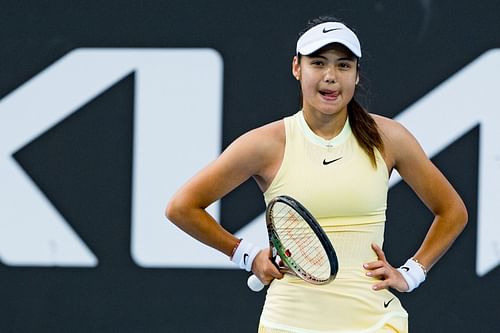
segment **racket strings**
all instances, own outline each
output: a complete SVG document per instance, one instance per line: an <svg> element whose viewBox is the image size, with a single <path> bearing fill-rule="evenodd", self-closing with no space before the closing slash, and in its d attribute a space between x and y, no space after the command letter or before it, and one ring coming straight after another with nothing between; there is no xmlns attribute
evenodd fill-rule
<svg viewBox="0 0 500 333"><path fill-rule="evenodd" d="M286 256L292 258L294 262L298 267L299 274L305 274L319 280L326 279L330 276L330 269L328 257L319 239L313 230L300 214L299 214L292 208L284 204L276 204L272 212L273 223L273 227L279 238Z"/></svg>
<svg viewBox="0 0 500 333"><path fill-rule="evenodd" d="M290 244L298 248L304 259L306 259L312 264L317 265L322 263L321 253L317 251L322 249L321 244L316 242L316 237L313 232L311 235L311 230L307 228L288 228L284 230L289 237L285 237L285 241L291 241Z"/></svg>

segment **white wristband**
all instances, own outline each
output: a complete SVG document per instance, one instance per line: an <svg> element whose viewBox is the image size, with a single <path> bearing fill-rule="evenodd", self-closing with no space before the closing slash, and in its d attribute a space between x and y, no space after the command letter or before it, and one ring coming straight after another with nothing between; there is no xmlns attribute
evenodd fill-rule
<svg viewBox="0 0 500 333"><path fill-rule="evenodd" d="M244 269L249 272L252 270L252 264L257 254L259 253L260 249L252 243L242 239L239 244L234 253L231 259L231 261L238 265L240 268Z"/></svg>
<svg viewBox="0 0 500 333"><path fill-rule="evenodd" d="M410 292L417 288L421 283L425 281L426 277L426 273L422 266L413 259L409 258L404 265L397 269L402 275L410 288L405 292Z"/></svg>

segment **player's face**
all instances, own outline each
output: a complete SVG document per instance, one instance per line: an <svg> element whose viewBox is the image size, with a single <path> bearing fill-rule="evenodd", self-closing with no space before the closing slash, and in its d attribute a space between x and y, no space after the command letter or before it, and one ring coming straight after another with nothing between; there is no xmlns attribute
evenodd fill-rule
<svg viewBox="0 0 500 333"><path fill-rule="evenodd" d="M357 59L349 50L342 45L334 43L309 56L302 56L299 63L298 57L294 57L292 69L294 76L300 80L303 99L303 107L305 112L320 112L323 114L334 114L343 112L347 112L347 105L353 97L358 78Z"/></svg>

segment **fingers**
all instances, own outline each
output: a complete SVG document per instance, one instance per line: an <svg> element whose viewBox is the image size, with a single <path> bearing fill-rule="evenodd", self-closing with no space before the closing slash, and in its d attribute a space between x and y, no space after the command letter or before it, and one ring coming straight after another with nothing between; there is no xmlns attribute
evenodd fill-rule
<svg viewBox="0 0 500 333"><path fill-rule="evenodd" d="M378 280L372 287L373 290L379 290L393 288L399 291L404 291L408 289L406 282L402 276L394 267L389 264L381 247L376 244L372 244L372 248L377 256L378 260L364 264L363 267L367 270L366 275L370 277L374 278Z"/></svg>
<svg viewBox="0 0 500 333"><path fill-rule="evenodd" d="M280 279L283 278L283 274L284 275L281 269L278 269L275 265L271 265L269 271L265 271L274 278Z"/></svg>
<svg viewBox="0 0 500 333"><path fill-rule="evenodd" d="M283 274L273 262L269 255L270 253L268 249L264 249L259 252L255 258L252 266L252 270L262 283L266 285L270 284L273 279L279 279L283 278Z"/></svg>
<svg viewBox="0 0 500 333"><path fill-rule="evenodd" d="M255 272L255 273L265 286L269 284L275 279L282 279L283 277L283 273L273 264L271 260L268 259L268 263L261 272Z"/></svg>
<svg viewBox="0 0 500 333"><path fill-rule="evenodd" d="M372 288L372 289L376 291L378 290L389 289L390 285L389 287L389 282L386 282L384 281L373 285Z"/></svg>
<svg viewBox="0 0 500 333"><path fill-rule="evenodd" d="M392 268L392 267L388 262L382 249L378 244L372 243L371 246L377 256L378 260L376 261L367 263L362 266L366 269L373 270L379 268L388 266Z"/></svg>
<svg viewBox="0 0 500 333"><path fill-rule="evenodd" d="M392 288L395 289L400 292L404 292L408 290L409 286L400 273L396 270L391 276L390 278L387 278L373 285L372 288L374 290L379 290Z"/></svg>
<svg viewBox="0 0 500 333"><path fill-rule="evenodd" d="M378 245L374 243L371 244L372 248L376 254L379 260L386 261L387 261L384 253L381 247Z"/></svg>
<svg viewBox="0 0 500 333"><path fill-rule="evenodd" d="M386 262L387 264L387 261L384 253L382 249L377 244L373 243L372 242L371 246L377 256L378 260L376 261L367 263L362 266L365 267L363 268L372 270L381 267L383 267Z"/></svg>
<svg viewBox="0 0 500 333"><path fill-rule="evenodd" d="M380 268L374 269L367 272L366 273L367 276L375 278L382 280L385 280L386 278L390 273L385 266Z"/></svg>
<svg viewBox="0 0 500 333"><path fill-rule="evenodd" d="M363 266L363 267L368 270L374 270L383 267L386 263L386 262L379 260L377 261L366 263Z"/></svg>
<svg viewBox="0 0 500 333"><path fill-rule="evenodd" d="M375 290L387 289L392 286L393 282L395 282L395 275L392 267L380 261L375 265L372 265L365 274L366 276L374 278L378 280L372 287Z"/></svg>

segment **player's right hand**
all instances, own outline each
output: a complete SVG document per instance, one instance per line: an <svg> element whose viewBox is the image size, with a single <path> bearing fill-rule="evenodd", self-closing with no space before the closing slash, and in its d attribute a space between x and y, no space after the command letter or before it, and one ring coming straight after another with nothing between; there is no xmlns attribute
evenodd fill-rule
<svg viewBox="0 0 500 333"><path fill-rule="evenodd" d="M257 255L254 260L252 264L252 270L259 280L265 285L269 285L275 278L279 279L283 278L283 274L277 267L273 262L271 256L271 249L262 249Z"/></svg>

